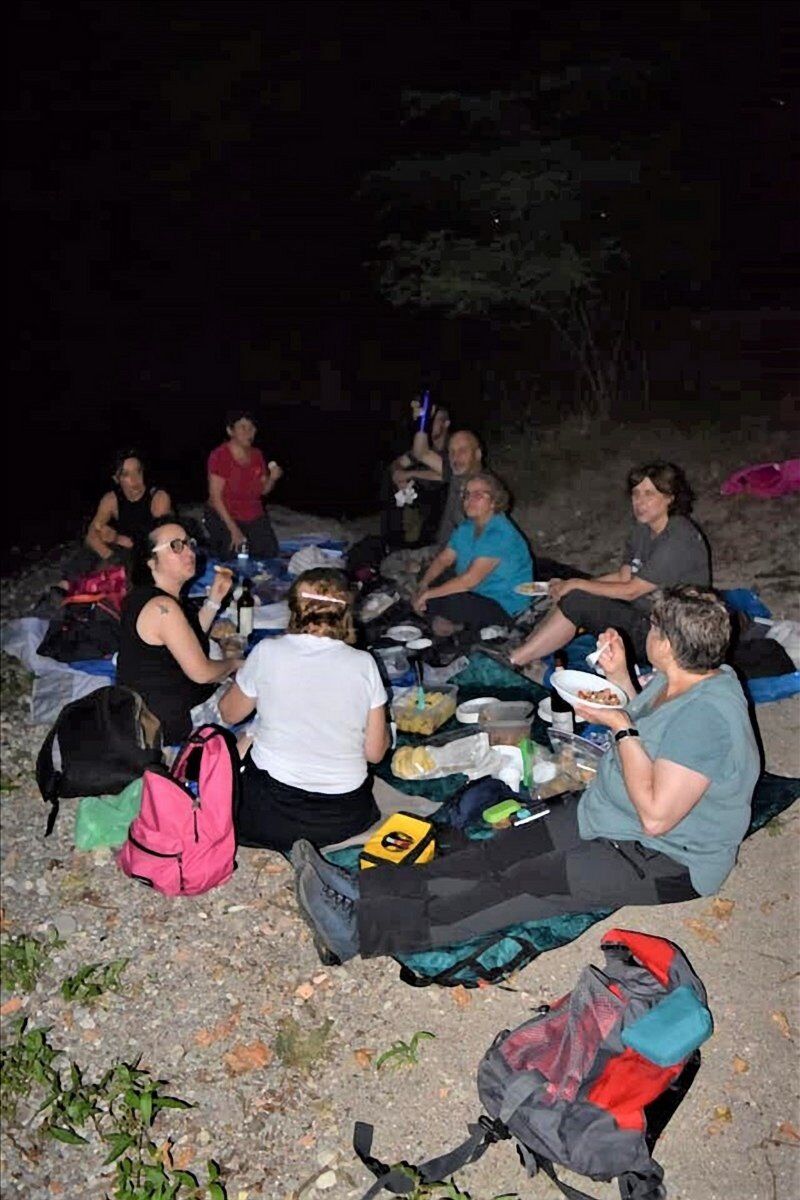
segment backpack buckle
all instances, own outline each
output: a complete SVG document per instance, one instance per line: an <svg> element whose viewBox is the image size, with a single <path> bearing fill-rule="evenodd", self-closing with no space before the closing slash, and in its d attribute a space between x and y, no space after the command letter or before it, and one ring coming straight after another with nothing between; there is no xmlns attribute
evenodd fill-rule
<svg viewBox="0 0 800 1200"><path fill-rule="evenodd" d="M484 1114L478 1118L478 1123L485 1131L487 1142L492 1143L503 1140L509 1140L511 1135L506 1126L498 1118L492 1119L488 1115Z"/></svg>

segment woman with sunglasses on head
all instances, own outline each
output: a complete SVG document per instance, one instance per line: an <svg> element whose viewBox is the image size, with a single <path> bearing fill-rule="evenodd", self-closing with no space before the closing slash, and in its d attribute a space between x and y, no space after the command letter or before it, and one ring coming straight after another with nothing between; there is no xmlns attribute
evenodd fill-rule
<svg viewBox="0 0 800 1200"><path fill-rule="evenodd" d="M152 582L136 586L126 599L122 609L117 681L139 693L161 723L164 743L170 745L182 741L191 731L191 709L209 698L219 683L241 665L240 658L213 662L208 656L208 633L221 604L230 590L233 578L227 573L217 573L207 598L198 612L181 598L182 589L195 573L195 544L178 522L167 519L150 530L143 555Z"/></svg>
<svg viewBox="0 0 800 1200"><path fill-rule="evenodd" d="M286 635L258 643L220 703L221 718L231 724L240 723L256 709L257 719L252 748L244 761L241 802L238 813L238 837L241 844L286 851L301 837L316 846L331 845L367 830L379 817L367 764L380 762L389 747L385 708L387 698L375 660L369 653L354 648L353 597L344 574L328 567L306 571L294 582L288 596L290 618Z"/></svg>
<svg viewBox="0 0 800 1200"><path fill-rule="evenodd" d="M482 471L470 477L463 488L463 505L466 518L453 532L446 546L435 557L423 575L411 605L417 613L427 615L437 636L445 636L465 626L476 629L493 624L505 624L528 606L528 600L514 591L519 584L531 580L533 571L531 555L526 540L506 514L509 504L509 492L492 472ZM448 571L455 571L452 577L439 584L434 582Z"/></svg>

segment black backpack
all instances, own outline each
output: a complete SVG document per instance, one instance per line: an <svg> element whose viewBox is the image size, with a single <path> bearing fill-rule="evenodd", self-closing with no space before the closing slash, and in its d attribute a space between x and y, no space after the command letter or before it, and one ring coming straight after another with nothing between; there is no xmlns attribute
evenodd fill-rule
<svg viewBox="0 0 800 1200"><path fill-rule="evenodd" d="M136 692L121 686L106 686L66 705L42 744L36 762L36 781L43 798L51 807L45 835L51 834L58 813L59 799L117 794L144 772L145 768L162 763L160 725ZM53 759L56 742L61 765Z"/></svg>
<svg viewBox="0 0 800 1200"><path fill-rule="evenodd" d="M65 663L94 660L110 657L120 649L120 618L118 609L107 600L101 599L93 602L64 602L57 615L51 619L44 638L38 648L38 654Z"/></svg>

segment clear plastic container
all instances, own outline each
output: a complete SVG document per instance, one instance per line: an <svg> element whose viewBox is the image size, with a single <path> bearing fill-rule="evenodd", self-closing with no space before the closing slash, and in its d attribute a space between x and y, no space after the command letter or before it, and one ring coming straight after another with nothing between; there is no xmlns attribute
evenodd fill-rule
<svg viewBox="0 0 800 1200"><path fill-rule="evenodd" d="M480 728L488 734L490 745L517 745L524 739L529 738L532 724L533 704L528 701L496 701L481 710L478 723Z"/></svg>
<svg viewBox="0 0 800 1200"><path fill-rule="evenodd" d="M437 688L424 688L425 708L421 709L417 707L418 687L398 689L395 693L391 707L391 713L399 731L424 736L430 736L456 713L458 688L454 686L443 685Z"/></svg>

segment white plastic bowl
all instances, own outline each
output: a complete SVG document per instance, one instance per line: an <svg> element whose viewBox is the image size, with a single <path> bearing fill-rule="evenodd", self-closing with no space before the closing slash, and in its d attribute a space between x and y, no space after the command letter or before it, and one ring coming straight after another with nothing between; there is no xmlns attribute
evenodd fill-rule
<svg viewBox="0 0 800 1200"><path fill-rule="evenodd" d="M495 702L495 698L489 696L485 697L480 697L466 701L459 705L456 711L456 718L460 723L469 724L474 724L478 723L481 710L488 705Z"/></svg>
<svg viewBox="0 0 800 1200"><path fill-rule="evenodd" d="M610 711L618 708L623 709L628 702L628 698L621 688L607 680L588 672L566 669L552 673L551 684L561 697L574 707L579 706L600 711ZM610 705L592 701L579 697L578 692L583 691L599 692L607 689L611 690L619 697L620 705Z"/></svg>

